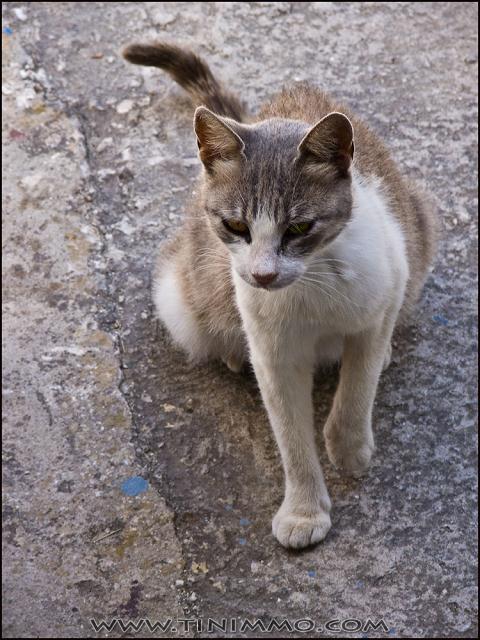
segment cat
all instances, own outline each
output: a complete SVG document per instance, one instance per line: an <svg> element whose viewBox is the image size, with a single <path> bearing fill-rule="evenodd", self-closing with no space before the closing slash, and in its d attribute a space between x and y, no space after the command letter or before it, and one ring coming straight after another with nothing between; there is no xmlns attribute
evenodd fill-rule
<svg viewBox="0 0 480 640"><path fill-rule="evenodd" d="M245 360L251 361L281 455L285 478L284 499L272 522L272 532L283 547L302 548L322 541L331 527L331 503L315 446L312 395L313 374L319 363L341 361L340 378L324 431L327 453L334 466L357 478L367 471L374 448L372 410L379 378L390 360L392 331L419 297L434 256L437 225L435 207L414 185L402 177L382 142L361 120L318 88L304 84L288 88L265 104L256 117L249 116L241 102L215 79L206 63L192 52L163 42L129 45L122 54L131 63L162 68L189 93L195 104L194 127L203 168L198 192L191 213L173 239L163 245L156 267L153 295L157 313L175 341L192 359L221 358L232 371L240 371Z"/></svg>

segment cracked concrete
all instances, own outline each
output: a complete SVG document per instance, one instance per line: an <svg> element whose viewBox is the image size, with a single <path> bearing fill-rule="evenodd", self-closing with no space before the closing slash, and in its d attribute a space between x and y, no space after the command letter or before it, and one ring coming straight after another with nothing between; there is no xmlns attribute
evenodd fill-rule
<svg viewBox="0 0 480 640"><path fill-rule="evenodd" d="M476 637L476 461L477 5L473 3L19 3L3 3L4 369L4 636L9 637L94 637L89 619L190 618L311 618L320 626L332 619L385 619L392 637ZM127 66L117 53L129 40L162 37L195 47L253 108L285 83L309 79L350 104L385 138L405 172L428 185L440 202L443 232L437 263L411 325L396 334L391 368L383 376L374 414L378 450L369 477L359 482L344 479L329 466L319 437L321 456L333 502L333 528L324 544L302 553L285 552L271 537L269 521L280 500L282 479L279 459L252 375L235 376L218 363L193 368L172 346L154 319L150 296L150 274L158 243L179 224L199 168L191 128L192 106L178 87L158 71ZM337 380L334 372L318 376L314 400L320 432ZM148 481L148 489L133 497L122 491L122 482L137 475ZM161 633L116 631L110 637L166 637ZM190 636L213 635L191 629Z"/></svg>

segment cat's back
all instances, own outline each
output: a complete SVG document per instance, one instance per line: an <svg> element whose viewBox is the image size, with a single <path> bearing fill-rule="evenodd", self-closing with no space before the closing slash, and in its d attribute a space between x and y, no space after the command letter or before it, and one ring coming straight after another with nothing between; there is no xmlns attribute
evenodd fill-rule
<svg viewBox="0 0 480 640"><path fill-rule="evenodd" d="M303 83L298 85L285 89L275 96L262 107L259 115L259 119L276 117L300 120L312 125L328 114L335 111L343 113L351 120L354 130L355 149L354 162L356 167L362 175L394 178L394 176L401 180L397 168L384 144L376 134L358 117L345 105L337 101L327 93L315 87Z"/></svg>

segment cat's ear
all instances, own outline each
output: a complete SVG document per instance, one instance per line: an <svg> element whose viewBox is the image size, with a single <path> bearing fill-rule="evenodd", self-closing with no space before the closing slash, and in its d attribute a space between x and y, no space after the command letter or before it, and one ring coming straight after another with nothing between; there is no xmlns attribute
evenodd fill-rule
<svg viewBox="0 0 480 640"><path fill-rule="evenodd" d="M239 136L224 119L216 115L205 107L198 107L195 112L194 121L194 128L197 138L200 159L209 173L214 173L216 169L220 167L220 163L237 159L244 158L243 150L245 145Z"/></svg>
<svg viewBox="0 0 480 640"><path fill-rule="evenodd" d="M314 162L323 163L327 163L336 167L341 174L346 174L352 162L354 149L353 134L353 127L349 119L343 114L336 112L332 112L323 118L316 124L312 127L299 144L298 150L301 157L310 159Z"/></svg>

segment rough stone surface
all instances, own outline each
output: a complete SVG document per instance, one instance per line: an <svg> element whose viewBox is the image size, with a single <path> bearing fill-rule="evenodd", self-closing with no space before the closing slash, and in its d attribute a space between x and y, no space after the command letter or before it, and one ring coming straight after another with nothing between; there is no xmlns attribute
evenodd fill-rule
<svg viewBox="0 0 480 640"><path fill-rule="evenodd" d="M242 618L312 619L320 626L333 619L385 620L393 637L476 637L476 346L477 3L237 3L42 3L3 3L4 369L4 637L95 637L89 619ZM438 196L443 232L437 263L411 325L397 334L392 365L382 378L375 409L377 451L369 477L357 483L343 478L329 465L319 436L321 457L334 506L332 531L322 545L301 553L285 552L271 537L270 520L281 499L282 475L278 456L252 375L235 376L218 363L193 368L172 346L154 318L150 296L151 271L157 244L179 224L199 169L191 130L192 104L162 72L126 65L119 56L120 47L132 40L162 37L194 47L253 109L285 83L309 79L351 105L385 138L405 172L425 183ZM335 373L319 375L314 398L320 435L337 379ZM122 483L135 475L148 480L148 488L135 497L122 490ZM165 633L114 629L109 637L165 637ZM190 634L206 638L207 632L191 629ZM301 637L283 630L277 636Z"/></svg>

